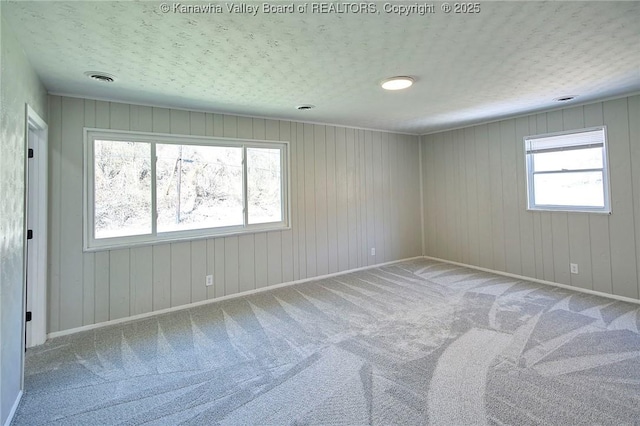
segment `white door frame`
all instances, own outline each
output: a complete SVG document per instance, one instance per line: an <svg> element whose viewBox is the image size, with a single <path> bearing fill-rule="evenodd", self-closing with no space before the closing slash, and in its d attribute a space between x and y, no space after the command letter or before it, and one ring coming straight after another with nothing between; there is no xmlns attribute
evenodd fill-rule
<svg viewBox="0 0 640 426"><path fill-rule="evenodd" d="M24 282L25 299L23 317L24 319L27 311L32 311L32 321L24 325L26 329L26 348L42 344L46 341L47 323L47 265L48 261L47 250L48 186L48 125L30 106L26 104L25 153L25 221L24 225L25 245L25 269ZM27 229L33 229L33 239L27 241ZM34 158L28 159L28 153L30 148L34 150ZM25 297L28 290L28 299Z"/></svg>

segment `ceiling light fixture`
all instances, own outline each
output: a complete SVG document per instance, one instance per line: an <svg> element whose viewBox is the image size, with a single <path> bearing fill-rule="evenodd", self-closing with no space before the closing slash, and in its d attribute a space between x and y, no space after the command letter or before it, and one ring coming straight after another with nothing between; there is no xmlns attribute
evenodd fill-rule
<svg viewBox="0 0 640 426"><path fill-rule="evenodd" d="M384 80L380 83L382 88L386 90L400 90L405 89L413 85L414 81L413 77L403 76L395 76L397 77L392 77Z"/></svg>
<svg viewBox="0 0 640 426"><path fill-rule="evenodd" d="M570 95L568 96L564 96L557 98L554 99L555 101L560 102L565 102L570 101L576 98L576 96Z"/></svg>
<svg viewBox="0 0 640 426"><path fill-rule="evenodd" d="M115 81L115 76L111 75L107 73L94 71L88 71L84 73L87 77L88 77L94 80L105 83L111 83Z"/></svg>
<svg viewBox="0 0 640 426"><path fill-rule="evenodd" d="M303 104L305 105L300 105L296 107L299 110L303 111L310 110L316 107L314 106L316 105L307 104Z"/></svg>

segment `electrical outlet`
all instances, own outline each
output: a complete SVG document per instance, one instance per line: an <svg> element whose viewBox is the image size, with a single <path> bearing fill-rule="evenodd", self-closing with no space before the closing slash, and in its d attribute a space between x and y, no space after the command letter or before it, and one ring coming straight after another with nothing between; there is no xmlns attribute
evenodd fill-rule
<svg viewBox="0 0 640 426"><path fill-rule="evenodd" d="M212 286L214 282L213 279L213 275L207 275L206 278L206 286Z"/></svg>
<svg viewBox="0 0 640 426"><path fill-rule="evenodd" d="M376 255L376 251L375 248L371 248L371 256L375 256Z"/></svg>
<svg viewBox="0 0 640 426"><path fill-rule="evenodd" d="M570 270L571 274L578 274L578 264L572 263L570 265Z"/></svg>

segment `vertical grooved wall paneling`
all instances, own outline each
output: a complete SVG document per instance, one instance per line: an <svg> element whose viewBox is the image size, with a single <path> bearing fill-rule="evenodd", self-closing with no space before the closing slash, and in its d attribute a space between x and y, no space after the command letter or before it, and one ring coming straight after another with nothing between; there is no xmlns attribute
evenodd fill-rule
<svg viewBox="0 0 640 426"><path fill-rule="evenodd" d="M50 152L50 228L51 252L49 274L49 333L234 294L267 286L414 256L421 255L420 222L418 137L357 129L169 109L54 96L49 97ZM290 145L290 213L291 229L97 251L83 253L81 220L83 213L83 127L205 136L289 141ZM205 287L205 275L213 275L214 286Z"/></svg>
<svg viewBox="0 0 640 426"><path fill-rule="evenodd" d="M296 208L292 223L298 237L297 246L298 250L297 263L297 275L293 278L298 279L302 279L306 278L306 217L306 206L304 197L305 189L305 167L304 152L305 148L302 123L291 123L291 138L296 148L296 153L294 158L292 154L291 168L296 170L295 180L290 181L295 191L293 196L296 198Z"/></svg>
<svg viewBox="0 0 640 426"><path fill-rule="evenodd" d="M83 253L83 325L93 324L95 320L95 253L91 252ZM85 100L84 105L84 126L90 128L96 127L96 101ZM82 173L82 167L78 172Z"/></svg>
<svg viewBox="0 0 640 426"><path fill-rule="evenodd" d="M349 269L349 232L348 192L347 155L346 128L335 128L335 146L336 172L335 176L336 194L336 208L335 212L337 232L337 266L339 271L344 271Z"/></svg>
<svg viewBox="0 0 640 426"><path fill-rule="evenodd" d="M358 210L359 214L358 221L358 226L360 231L359 246L360 259L362 265L369 265L369 257L367 251L368 242L367 225L367 215L368 211L367 198L366 165L365 161L365 140L366 130L357 130L357 155L359 167L358 186L359 197ZM402 233L402 227L400 227L398 232Z"/></svg>
<svg viewBox="0 0 640 426"><path fill-rule="evenodd" d="M314 162L315 198L315 231L316 251L315 262L316 266L315 270L317 275L323 275L328 274L328 216L327 201L326 138L326 128L322 125L313 125L313 141L314 151L308 154L312 157Z"/></svg>
<svg viewBox="0 0 640 426"><path fill-rule="evenodd" d="M82 203L82 174L83 138L82 133L76 132L72 129L84 126L84 104L82 100L76 99L62 98L62 113L71 120L69 127L61 126L63 146L61 148L61 160L60 165L62 170L60 182L64 192L70 197L77 197ZM61 284L60 293L60 328L65 329L71 325L83 322L83 312L79 307L84 306L83 295L83 269L70 259L62 258L60 265L60 280ZM76 226L82 218L82 211L72 209L73 203L62 202L60 208L61 227L67 231L60 234L60 245L70 250L82 251L82 227Z"/></svg>
<svg viewBox="0 0 640 426"><path fill-rule="evenodd" d="M314 159L315 151L313 124L303 124L304 158L305 188L302 196L305 204L305 214L306 218L305 223L306 267L306 277L311 277L316 275L317 267L317 255L316 236L314 231L316 226L316 201L317 197L315 192L315 168Z"/></svg>
<svg viewBox="0 0 640 426"><path fill-rule="evenodd" d="M62 191L60 178L62 171L61 165L62 129L62 115L61 98L57 96L49 96L49 136L48 140L49 146L49 200L48 213L49 247L48 254L49 258L48 273L48 287L47 291L48 305L48 331L60 331L60 271L62 251L60 246L62 229L60 220L61 216ZM94 309L89 309L86 316L93 315ZM87 290L85 297L89 294Z"/></svg>
<svg viewBox="0 0 640 426"><path fill-rule="evenodd" d="M337 193L336 170L337 163L336 154L336 127L326 126L325 132L326 148L326 193L328 244L328 269L329 273L334 273L338 272L338 248L337 225Z"/></svg>
<svg viewBox="0 0 640 426"><path fill-rule="evenodd" d="M365 240L365 254L368 260L366 264L371 264L375 263L375 255L371 252L375 246L374 231L375 233L375 224L374 195L374 170L373 157L374 143L371 131L365 131L364 147L363 147L365 155L363 156L365 171L365 192L366 226L365 230L367 237Z"/></svg>
<svg viewBox="0 0 640 426"><path fill-rule="evenodd" d="M464 130L457 130L455 139L456 159L456 167L460 172L458 175L457 193L459 194L458 199L458 208L461 213L458 217L457 225L460 230L459 247L459 257L463 263L469 263L470 252L469 245L469 222L463 213L469 211L468 204L469 206L467 187L467 169L461 166L465 162L464 135Z"/></svg>
<svg viewBox="0 0 640 426"><path fill-rule="evenodd" d="M357 249L359 232L357 224L358 222L357 214L356 167L356 160L355 141L356 131L353 129L346 129L345 131L347 188L347 202L346 207L347 211L348 243L349 255L348 253L349 262L348 269L356 268L360 263Z"/></svg>
<svg viewBox="0 0 640 426"><path fill-rule="evenodd" d="M279 277L277 273L270 277L269 283L281 281L288 282L298 279L299 275L298 264L299 255L298 248L298 232L299 228L298 223L298 204L293 187L297 179L297 168L294 166L297 153L297 144L294 132L295 126L290 122L284 121L274 122L273 131L275 132L277 123L278 140L283 141L289 141L290 153L290 165L289 170L290 182L290 186L288 190L290 209L290 220L292 224L292 228L281 232L281 250L280 255L281 271ZM269 120L267 123L267 137L270 133ZM278 261L277 254L274 262Z"/></svg>
<svg viewBox="0 0 640 426"><path fill-rule="evenodd" d="M525 116L467 128L422 136L422 150L425 248L427 255L598 291L638 299L640 292L640 128L640 95ZM533 135L603 125L607 126L612 215L564 212L532 212L526 210L527 196L523 137ZM569 263L578 263L579 274L570 274Z"/></svg>
<svg viewBox="0 0 640 426"><path fill-rule="evenodd" d="M603 103L604 122L608 126L610 174L611 182L611 202L612 214L609 221L613 293L638 299L638 278L636 264L637 259L636 254L634 214L637 216L640 212L634 212L633 199L640 194L633 191L633 180L631 158L631 139L634 145L638 145L638 135L634 135L632 140L629 135L630 123L637 121L639 117L629 117L628 110L628 97Z"/></svg>
<svg viewBox="0 0 640 426"><path fill-rule="evenodd" d="M476 154L474 136L474 132L472 128L464 129L464 156L461 164L469 166L466 172L466 196L468 197L467 208L468 234L468 263L479 265L480 256L479 241L479 213L477 179L477 165L475 160Z"/></svg>

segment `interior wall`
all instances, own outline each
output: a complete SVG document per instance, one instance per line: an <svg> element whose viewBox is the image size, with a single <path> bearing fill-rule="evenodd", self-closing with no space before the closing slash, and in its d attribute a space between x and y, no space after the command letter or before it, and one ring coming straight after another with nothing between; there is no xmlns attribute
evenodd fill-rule
<svg viewBox="0 0 640 426"><path fill-rule="evenodd" d="M424 234L426 255L631 298L639 299L640 253L640 96L629 97L559 110L424 136L422 142ZM526 181L523 142L523 136L603 125L607 126L612 211L611 215L579 213L526 211ZM580 274L570 274L569 263L578 263Z"/></svg>
<svg viewBox="0 0 640 426"><path fill-rule="evenodd" d="M356 129L205 113L54 96L49 96L50 197L49 333L238 293L280 283L421 255L419 183L419 137ZM86 253L82 252L83 180L83 130L84 126L97 128L290 141L292 229ZM214 286L204 285L206 274L214 274ZM376 255L372 257L370 249L376 247Z"/></svg>
<svg viewBox="0 0 640 426"><path fill-rule="evenodd" d="M21 389L22 335L23 267L24 253L24 165L26 113L24 104L28 103L46 121L47 105L46 92L31 66L18 42L1 16L2 3L0 5L0 92L2 108L0 114L0 294L0 384L0 424L4 424L12 408Z"/></svg>

